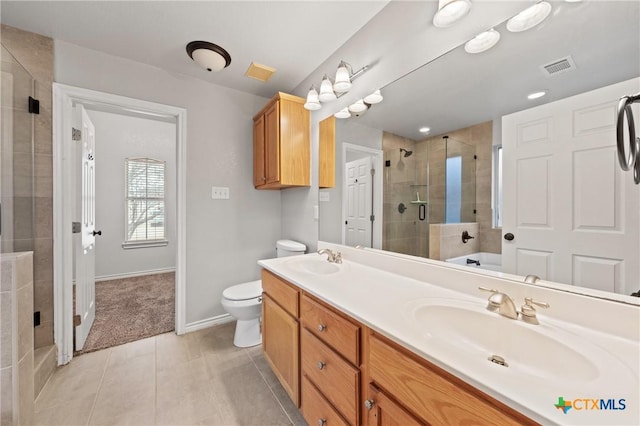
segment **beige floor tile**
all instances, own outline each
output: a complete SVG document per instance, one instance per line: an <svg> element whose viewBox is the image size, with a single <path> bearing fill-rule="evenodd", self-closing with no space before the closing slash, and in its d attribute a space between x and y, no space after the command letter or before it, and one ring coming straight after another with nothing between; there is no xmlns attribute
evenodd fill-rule
<svg viewBox="0 0 640 426"><path fill-rule="evenodd" d="M146 354L131 359L127 362L117 363L106 368L102 385L101 390L105 388L128 390L135 389L145 389L149 387L155 388L155 354Z"/></svg>
<svg viewBox="0 0 640 426"><path fill-rule="evenodd" d="M237 366L217 373L212 382L215 397L221 401L221 413L225 422L229 424L248 425L289 425L290 421L275 397L270 391L267 385L253 363Z"/></svg>
<svg viewBox="0 0 640 426"><path fill-rule="evenodd" d="M192 387L171 399L162 401L158 400L156 419L157 424L162 425L186 425L197 424L205 419L209 419L219 422L223 421L220 411L219 406L221 402L217 399L208 383L205 383L206 387L202 389L197 389L197 387Z"/></svg>
<svg viewBox="0 0 640 426"><path fill-rule="evenodd" d="M61 406L55 406L39 411L34 414L34 426L56 426L61 425L68 426L85 425L88 423L95 399L96 394L94 393L72 402L66 403Z"/></svg>
<svg viewBox="0 0 640 426"><path fill-rule="evenodd" d="M189 334L179 336L173 333L166 333L156 337L156 352L157 366L158 370L169 369L180 363L187 362L201 357L202 354L195 338Z"/></svg>
<svg viewBox="0 0 640 426"><path fill-rule="evenodd" d="M108 362L108 366L111 366L125 362L137 357L150 354L155 354L156 348L156 338L155 336L111 348L111 354Z"/></svg>
<svg viewBox="0 0 640 426"><path fill-rule="evenodd" d="M308 425L301 413L290 398L280 383L279 382L271 388L271 390L289 418L292 424L296 426L306 426Z"/></svg>
<svg viewBox="0 0 640 426"><path fill-rule="evenodd" d="M260 353L252 355L252 359L258 370L267 384L270 388L280 383L279 382L261 351Z"/></svg>

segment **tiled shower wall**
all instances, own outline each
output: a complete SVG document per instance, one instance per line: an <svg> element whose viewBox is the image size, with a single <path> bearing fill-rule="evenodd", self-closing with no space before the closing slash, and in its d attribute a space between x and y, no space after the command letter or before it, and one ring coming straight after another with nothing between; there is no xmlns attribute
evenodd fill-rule
<svg viewBox="0 0 640 426"><path fill-rule="evenodd" d="M34 311L41 311L41 325L35 328L34 341L35 348L53 345L53 230L52 207L53 194L52 173L52 93L53 71L53 39L3 25L1 25L1 43L33 77L35 81L35 96L40 102L40 114L35 116L34 131L34 234L34 241L16 241L14 246L16 251L34 249Z"/></svg>

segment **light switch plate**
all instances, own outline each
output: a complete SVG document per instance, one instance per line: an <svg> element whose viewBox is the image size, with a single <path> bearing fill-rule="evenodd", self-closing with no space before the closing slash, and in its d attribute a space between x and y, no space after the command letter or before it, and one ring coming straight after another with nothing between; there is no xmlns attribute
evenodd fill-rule
<svg viewBox="0 0 640 426"><path fill-rule="evenodd" d="M320 191L319 194L319 201L322 202L329 202L330 200L330 193L327 191Z"/></svg>
<svg viewBox="0 0 640 426"><path fill-rule="evenodd" d="M227 187L212 187L212 199L229 199L230 195L229 194L229 188Z"/></svg>

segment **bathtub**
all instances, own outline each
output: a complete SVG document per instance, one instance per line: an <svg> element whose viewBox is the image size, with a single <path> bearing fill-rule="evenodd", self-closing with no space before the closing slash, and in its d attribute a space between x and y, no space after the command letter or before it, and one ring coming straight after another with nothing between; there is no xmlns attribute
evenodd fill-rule
<svg viewBox="0 0 640 426"><path fill-rule="evenodd" d="M500 272L502 271L501 255L492 253L483 252L479 252L463 256L447 259L445 261L456 264L470 267L483 269ZM479 261L479 265L475 263L467 263L467 259L477 261Z"/></svg>

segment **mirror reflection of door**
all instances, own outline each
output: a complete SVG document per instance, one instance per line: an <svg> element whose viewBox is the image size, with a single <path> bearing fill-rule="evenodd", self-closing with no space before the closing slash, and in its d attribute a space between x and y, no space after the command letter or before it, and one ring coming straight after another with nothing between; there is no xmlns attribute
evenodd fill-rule
<svg viewBox="0 0 640 426"><path fill-rule="evenodd" d="M345 171L344 169L345 183L344 197L345 221L344 244L351 246L361 245L367 247L372 247L372 223L371 219L372 213L372 161L370 156L345 163Z"/></svg>

